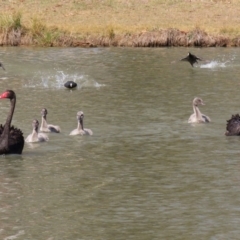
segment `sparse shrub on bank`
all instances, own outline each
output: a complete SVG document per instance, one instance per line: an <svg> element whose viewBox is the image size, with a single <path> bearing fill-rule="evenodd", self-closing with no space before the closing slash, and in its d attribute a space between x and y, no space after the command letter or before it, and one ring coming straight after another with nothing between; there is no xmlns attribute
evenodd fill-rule
<svg viewBox="0 0 240 240"><path fill-rule="evenodd" d="M22 24L22 13L15 13L11 16L5 15L0 16L0 45L8 45L12 46L27 45L32 45L50 47L58 46L69 47L91 47L102 46L107 47L111 46L132 47L169 47L173 46L194 47L217 47L240 46L240 37L228 37L219 34L211 35L207 33L199 27L187 32L175 28L163 29L148 31L142 31L139 33L133 33L129 32L125 33L117 33L113 26L109 26L103 33L98 33L93 35L89 34L72 34L64 30L62 30L56 27L49 27L39 19L33 18L30 25L26 26ZM224 29L222 31L226 32L228 30Z"/></svg>
<svg viewBox="0 0 240 240"><path fill-rule="evenodd" d="M240 4L239 0L213 0L215 1L203 0L199 1L195 0L142 0L138 1L134 0L113 0L109 1L89 0L66 0L62 1L54 0L37 1L27 0L16 0L12 1L0 1L0 45L11 45L15 46L24 45L51 46L118 46L141 47L184 46L210 47L219 46L239 46L240 30L240 22L238 17L240 9Z"/></svg>

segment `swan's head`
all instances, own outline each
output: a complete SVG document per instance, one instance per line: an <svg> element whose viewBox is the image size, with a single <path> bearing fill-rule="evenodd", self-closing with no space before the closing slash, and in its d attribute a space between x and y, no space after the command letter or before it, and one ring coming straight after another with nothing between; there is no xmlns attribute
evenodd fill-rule
<svg viewBox="0 0 240 240"><path fill-rule="evenodd" d="M32 123L33 128L37 131L39 126L39 121L36 119L34 119Z"/></svg>
<svg viewBox="0 0 240 240"><path fill-rule="evenodd" d="M193 101L193 105L196 106L201 105L205 105L202 99L198 97L195 97Z"/></svg>
<svg viewBox="0 0 240 240"><path fill-rule="evenodd" d="M0 99L6 98L11 99L16 98L15 92L11 90L7 90L0 95Z"/></svg>
<svg viewBox="0 0 240 240"><path fill-rule="evenodd" d="M77 112L77 120L83 120L84 116L84 113L82 111L78 111L80 112Z"/></svg>
<svg viewBox="0 0 240 240"><path fill-rule="evenodd" d="M43 108L41 111L42 116L46 116L47 114L48 113L46 108Z"/></svg>

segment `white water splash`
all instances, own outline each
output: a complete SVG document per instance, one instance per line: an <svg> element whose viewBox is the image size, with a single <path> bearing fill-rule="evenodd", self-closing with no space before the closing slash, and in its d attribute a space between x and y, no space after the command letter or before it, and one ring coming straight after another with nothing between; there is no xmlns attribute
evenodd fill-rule
<svg viewBox="0 0 240 240"><path fill-rule="evenodd" d="M38 87L43 88L57 88L55 89L65 88L64 85L67 81L73 81L77 83L78 84L77 88L80 89L84 87L94 87L99 88L106 85L100 84L89 76L88 75L76 74L66 74L62 71L57 71L56 74L50 75L51 74L42 73L38 73L26 84L24 84L24 87L34 88Z"/></svg>
<svg viewBox="0 0 240 240"><path fill-rule="evenodd" d="M235 60L236 56L234 55L232 56L224 56L219 60L214 60L205 62L207 63L202 63L200 66L200 68L205 68L214 69L221 68L225 68L232 65L232 62Z"/></svg>
<svg viewBox="0 0 240 240"><path fill-rule="evenodd" d="M224 62L212 61L211 62L204 64L200 65L200 68L208 68L212 69L217 68L224 68L228 65L225 65L229 62L228 61Z"/></svg>

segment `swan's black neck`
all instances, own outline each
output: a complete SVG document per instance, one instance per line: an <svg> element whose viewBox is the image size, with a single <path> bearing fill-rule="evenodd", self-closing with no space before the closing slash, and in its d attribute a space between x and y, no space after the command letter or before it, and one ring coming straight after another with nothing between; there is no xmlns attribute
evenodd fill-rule
<svg viewBox="0 0 240 240"><path fill-rule="evenodd" d="M16 97L11 99L10 98L11 107L5 123L3 132L1 136L1 143L0 141L1 146L8 147L8 143L10 132L10 127L12 119L12 117L14 112L16 101Z"/></svg>

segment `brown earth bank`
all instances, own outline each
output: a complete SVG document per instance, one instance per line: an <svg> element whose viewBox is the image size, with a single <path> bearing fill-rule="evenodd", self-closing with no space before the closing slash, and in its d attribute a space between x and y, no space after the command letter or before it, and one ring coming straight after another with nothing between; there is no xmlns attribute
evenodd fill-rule
<svg viewBox="0 0 240 240"><path fill-rule="evenodd" d="M175 47L179 46L184 47L240 47L240 37L236 37L232 38L224 36L218 35L217 36L211 35L200 29L195 29L191 31L187 32L176 29L157 30L141 32L137 34L116 34L110 30L108 36L101 36L101 35L81 37L75 36L65 33L59 33L52 30L51 34L44 36L41 35L41 31L38 35L30 33L25 29L18 28L20 29L13 29L9 31L0 33L0 46L35 46L58 47L108 47L112 46L121 47L169 47L173 46Z"/></svg>
<svg viewBox="0 0 240 240"><path fill-rule="evenodd" d="M155 47L176 46L195 47L240 47L240 20L239 16L240 8L240 0L45 0L41 1L33 0L0 0L0 46L17 46L76 47L118 46L127 47Z"/></svg>

